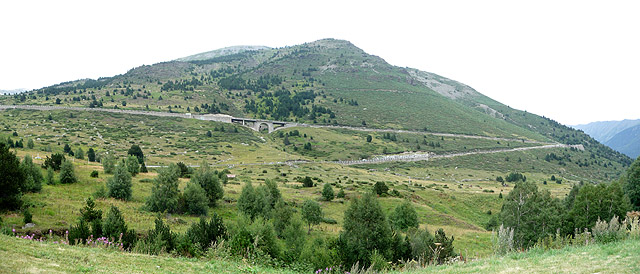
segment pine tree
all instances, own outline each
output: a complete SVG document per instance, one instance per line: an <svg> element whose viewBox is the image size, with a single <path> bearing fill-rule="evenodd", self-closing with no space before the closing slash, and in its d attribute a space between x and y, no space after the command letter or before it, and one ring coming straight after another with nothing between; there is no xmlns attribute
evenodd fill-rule
<svg viewBox="0 0 640 274"><path fill-rule="evenodd" d="M77 178L75 174L73 163L70 161L63 161L61 165L60 171L59 180L61 184L70 184L75 183L77 182Z"/></svg>
<svg viewBox="0 0 640 274"><path fill-rule="evenodd" d="M178 168L175 164L171 164L169 167L158 170L158 175L155 179L151 195L146 202L146 208L151 211L156 212L161 212L165 211L170 212L176 212L178 208L179 192L178 188L179 180L179 172Z"/></svg>
<svg viewBox="0 0 640 274"><path fill-rule="evenodd" d="M197 215L206 215L208 208L209 200L205 191L198 183L193 182L189 182L185 188L183 196L185 205L184 212L188 214Z"/></svg>
<svg viewBox="0 0 640 274"><path fill-rule="evenodd" d="M127 169L124 165L120 165L115 168L114 173L112 177L108 179L107 184L108 192L108 196L113 198L127 201L131 199L132 195L132 179L130 174Z"/></svg>
<svg viewBox="0 0 640 274"><path fill-rule="evenodd" d="M0 174L2 174L0 177L0 210L5 209L11 210L19 208L22 204L21 195L21 188L23 187L25 180L25 176L20 167L20 162L14 153L10 152L8 146L0 142Z"/></svg>
<svg viewBox="0 0 640 274"><path fill-rule="evenodd" d="M406 199L403 203L397 206L390 216L390 222L393 227L397 229L405 231L409 228L418 228L419 225L417 213L415 209L411 203Z"/></svg>

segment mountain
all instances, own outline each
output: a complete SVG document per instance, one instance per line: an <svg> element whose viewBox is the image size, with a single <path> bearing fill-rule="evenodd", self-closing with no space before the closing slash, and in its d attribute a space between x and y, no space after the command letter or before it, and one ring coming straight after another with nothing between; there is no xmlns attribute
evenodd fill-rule
<svg viewBox="0 0 640 274"><path fill-rule="evenodd" d="M368 54L348 41L332 39L324 39L299 45L282 48L251 46L231 47L198 54L172 61L134 68L124 74L95 80L90 79L67 82L33 91L31 96L1 97L0 104L33 104L135 109L189 113L221 113L241 117L301 122L311 124L410 130L425 132L449 133L581 145L594 156L587 165L609 166L611 161L627 166L631 163L631 159L610 149L582 132L562 125L548 118L514 109L483 95L467 85L435 74L414 69L392 66L380 57Z"/></svg>
<svg viewBox="0 0 640 274"><path fill-rule="evenodd" d="M625 154L634 159L640 157L640 125L637 125L626 129L620 132L607 141L606 140L605 145L609 146L615 150Z"/></svg>
<svg viewBox="0 0 640 274"><path fill-rule="evenodd" d="M220 49L215 50L197 54L177 59L176 61L181 61L185 62L203 60L212 59L218 57L235 54L241 53L247 51L257 51L262 50L269 49L269 47L263 46L230 46L232 47L227 47Z"/></svg>
<svg viewBox="0 0 640 274"><path fill-rule="evenodd" d="M608 121L594 122L587 124L572 126L575 128L582 130L600 142L632 158L637 158L640 154L640 120L628 120L626 119L621 121Z"/></svg>
<svg viewBox="0 0 640 274"><path fill-rule="evenodd" d="M604 121L594 122L586 124L576 125L572 127L579 129L583 131L594 138L600 142L605 143L611 139L617 134L633 126L640 125L640 120L630 120L626 119L621 121Z"/></svg>

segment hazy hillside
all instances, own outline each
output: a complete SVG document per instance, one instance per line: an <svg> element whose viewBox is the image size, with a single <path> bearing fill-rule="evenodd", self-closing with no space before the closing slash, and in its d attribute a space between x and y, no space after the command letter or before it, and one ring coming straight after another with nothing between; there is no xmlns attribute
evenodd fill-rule
<svg viewBox="0 0 640 274"><path fill-rule="evenodd" d="M626 129L620 132L607 141L606 140L605 144L614 149L620 152L625 154L634 159L640 157L640 125L637 125Z"/></svg>
<svg viewBox="0 0 640 274"><path fill-rule="evenodd" d="M600 142L605 143L611 139L617 134L629 128L640 124L640 120L630 120L626 119L621 121L602 121L572 126L573 127L581 130Z"/></svg>

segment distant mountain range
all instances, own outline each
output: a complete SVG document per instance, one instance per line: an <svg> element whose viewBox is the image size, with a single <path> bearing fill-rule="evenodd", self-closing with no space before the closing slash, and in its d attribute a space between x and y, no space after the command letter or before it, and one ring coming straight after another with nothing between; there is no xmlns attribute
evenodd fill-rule
<svg viewBox="0 0 640 274"><path fill-rule="evenodd" d="M640 119L638 120L608 121L595 122L587 124L572 126L575 128L582 130L589 135L600 142L612 148L633 158L636 158L640 156Z"/></svg>

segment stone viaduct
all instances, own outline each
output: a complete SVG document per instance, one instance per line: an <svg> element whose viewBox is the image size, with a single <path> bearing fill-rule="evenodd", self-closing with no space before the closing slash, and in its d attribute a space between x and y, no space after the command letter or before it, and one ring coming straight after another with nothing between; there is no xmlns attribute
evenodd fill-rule
<svg viewBox="0 0 640 274"><path fill-rule="evenodd" d="M25 105L0 105L0 110L9 109L28 109L45 111L50 110L63 110L86 111L94 111L129 114L140 115L146 115L164 117L189 118L203 120L238 124L252 129L256 131L267 131L269 133L282 128L297 126L300 124L296 123L288 122L235 117L223 114L214 114L196 115L188 113L172 113L152 111L115 109L97 108L70 107L56 106Z"/></svg>

